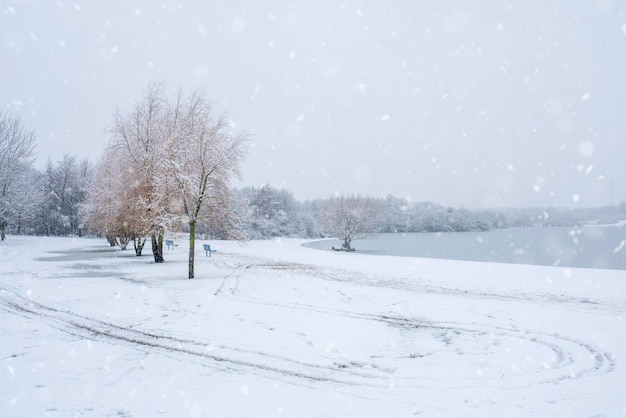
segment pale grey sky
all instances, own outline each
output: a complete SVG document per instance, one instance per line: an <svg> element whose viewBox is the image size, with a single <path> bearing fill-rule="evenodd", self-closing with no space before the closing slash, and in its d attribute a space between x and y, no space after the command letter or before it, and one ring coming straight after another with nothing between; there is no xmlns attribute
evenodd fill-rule
<svg viewBox="0 0 626 418"><path fill-rule="evenodd" d="M626 0L410 1L94 1L0 1L0 105L21 117L25 125L38 133L39 165L69 153L97 161L108 140L106 130L116 106L122 108L137 99L150 81L165 81L170 91L203 87L238 128L250 132L252 147L243 168L243 184L286 187L299 199L345 194L391 195L473 208L500 206L597 206L626 200Z"/></svg>

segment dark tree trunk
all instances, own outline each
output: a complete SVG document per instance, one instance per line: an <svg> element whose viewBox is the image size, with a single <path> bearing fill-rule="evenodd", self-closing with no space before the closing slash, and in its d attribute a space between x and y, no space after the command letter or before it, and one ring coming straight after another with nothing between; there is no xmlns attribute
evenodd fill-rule
<svg viewBox="0 0 626 418"><path fill-rule="evenodd" d="M121 235L119 238L119 246L121 250L126 250L127 246L131 239L130 236L126 235Z"/></svg>
<svg viewBox="0 0 626 418"><path fill-rule="evenodd" d="M164 263L163 250L163 236L164 234L163 227L157 226L154 230L151 235L152 250L155 262L156 263Z"/></svg>
<svg viewBox="0 0 626 418"><path fill-rule="evenodd" d="M146 241L146 238L138 237L134 237L134 239L133 239L136 256L140 256L142 255L142 251Z"/></svg>
<svg viewBox="0 0 626 418"><path fill-rule="evenodd" d="M190 221L189 224L190 228L189 243L189 257L188 266L189 270L188 278L190 279L194 278L195 251L195 235L196 221Z"/></svg>
<svg viewBox="0 0 626 418"><path fill-rule="evenodd" d="M107 233L106 238L111 247L116 246L117 244L117 238L113 235L108 234Z"/></svg>

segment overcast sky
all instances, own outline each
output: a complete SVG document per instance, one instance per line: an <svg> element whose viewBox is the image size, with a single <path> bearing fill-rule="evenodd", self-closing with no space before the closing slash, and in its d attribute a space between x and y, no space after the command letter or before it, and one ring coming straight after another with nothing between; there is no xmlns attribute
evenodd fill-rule
<svg viewBox="0 0 626 418"><path fill-rule="evenodd" d="M392 195L470 208L502 206L597 206L626 200L626 2L617 0L419 1L72 1L0 1L0 104L38 134L38 166L68 153L97 161L109 139L106 131L116 107L126 109L151 81L165 81L169 91L202 87L239 130L251 134L251 148L243 167L243 184L258 186L265 183L292 191L298 200L337 194Z"/></svg>

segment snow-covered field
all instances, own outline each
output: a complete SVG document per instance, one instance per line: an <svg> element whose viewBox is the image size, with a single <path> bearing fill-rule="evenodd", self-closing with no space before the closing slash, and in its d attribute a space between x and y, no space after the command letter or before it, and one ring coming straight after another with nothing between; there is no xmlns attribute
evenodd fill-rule
<svg viewBox="0 0 626 418"><path fill-rule="evenodd" d="M131 250L112 251L103 240L9 236L0 246L0 417L143 417L166 416L232 417L607 417L626 416L626 271L596 270L363 255L320 251L301 247L301 240L282 240L248 243L210 242L219 251L207 258L198 243L196 279L186 280L187 243L166 252L166 264L153 264L149 249L138 259Z"/></svg>

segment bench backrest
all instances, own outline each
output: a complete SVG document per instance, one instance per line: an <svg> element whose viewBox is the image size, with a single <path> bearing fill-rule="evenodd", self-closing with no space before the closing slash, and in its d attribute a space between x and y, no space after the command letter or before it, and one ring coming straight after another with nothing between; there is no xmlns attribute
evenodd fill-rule
<svg viewBox="0 0 626 418"><path fill-rule="evenodd" d="M205 251L210 251L211 249L210 250L210 245L208 244L203 244L203 247Z"/></svg>

